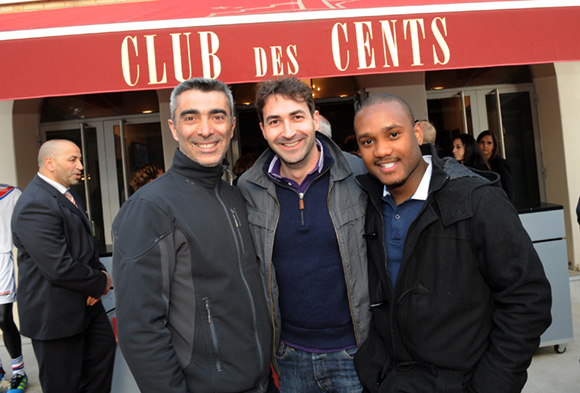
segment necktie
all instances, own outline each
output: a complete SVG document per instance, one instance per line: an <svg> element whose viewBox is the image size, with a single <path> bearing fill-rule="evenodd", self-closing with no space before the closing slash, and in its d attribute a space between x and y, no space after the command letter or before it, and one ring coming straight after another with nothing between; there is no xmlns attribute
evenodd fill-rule
<svg viewBox="0 0 580 393"><path fill-rule="evenodd" d="M67 190L64 194L70 201L72 203L78 208L78 206L74 198L69 190Z"/></svg>

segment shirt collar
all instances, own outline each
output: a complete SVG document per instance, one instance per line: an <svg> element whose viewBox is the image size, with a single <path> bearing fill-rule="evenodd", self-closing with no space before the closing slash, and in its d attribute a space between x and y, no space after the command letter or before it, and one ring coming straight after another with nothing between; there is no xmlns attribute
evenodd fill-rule
<svg viewBox="0 0 580 393"><path fill-rule="evenodd" d="M50 179L38 172L38 176L55 188L62 194L65 194L68 189L69 188L67 188L61 184L51 179Z"/></svg>
<svg viewBox="0 0 580 393"><path fill-rule="evenodd" d="M424 174L420 183L415 192L409 199L426 201L428 194L430 181L432 174L432 155L424 155L423 158L424 161L427 162L428 166ZM384 186L383 197L390 195L389 191L388 191L386 186Z"/></svg>
<svg viewBox="0 0 580 393"><path fill-rule="evenodd" d="M268 174L272 177L279 180L283 180L285 178L280 175L280 170L281 162L277 154L273 158L268 168ZM318 161L316 167L307 175L309 175L317 171L321 173L323 169L324 156L324 152L322 143L317 139L315 139L316 145L321 154Z"/></svg>

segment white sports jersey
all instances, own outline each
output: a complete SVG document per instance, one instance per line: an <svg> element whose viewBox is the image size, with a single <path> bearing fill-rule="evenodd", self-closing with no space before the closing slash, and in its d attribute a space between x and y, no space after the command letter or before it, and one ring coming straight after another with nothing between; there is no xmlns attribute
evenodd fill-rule
<svg viewBox="0 0 580 393"><path fill-rule="evenodd" d="M19 188L10 186L4 184L0 184L0 253L4 253L11 252L13 247L12 236L10 225L11 219L15 204L22 193Z"/></svg>
<svg viewBox="0 0 580 393"><path fill-rule="evenodd" d="M14 264L12 254L13 245L10 224L12 215L16 202L22 193L20 189L8 185L0 184L0 304L13 303L15 300L16 290L14 274Z"/></svg>

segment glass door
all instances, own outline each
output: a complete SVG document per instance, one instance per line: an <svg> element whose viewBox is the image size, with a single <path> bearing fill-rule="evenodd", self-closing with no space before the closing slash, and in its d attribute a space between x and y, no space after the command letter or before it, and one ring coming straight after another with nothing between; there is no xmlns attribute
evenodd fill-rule
<svg viewBox="0 0 580 393"><path fill-rule="evenodd" d="M84 171L81 182L73 188L81 197L93 226L94 234L98 242L101 255L112 252L112 242L111 231L112 223L121 205L132 193L130 182L138 168L149 163L154 163L164 172L163 148L159 115L146 115L125 116L121 118L92 119L81 122L73 121L46 123L41 125L42 140L59 139L68 139L77 144L81 149Z"/></svg>
<svg viewBox="0 0 580 393"><path fill-rule="evenodd" d="M428 95L428 108L429 120L435 127L437 131L436 144L438 146L440 156L452 156L452 142L455 137L460 134L466 133L473 136L474 132L474 122L476 123L478 113L473 111L474 101L478 98L471 92L459 91L444 91L434 92ZM474 121L474 114L476 118Z"/></svg>
<svg viewBox="0 0 580 393"><path fill-rule="evenodd" d="M532 84L505 85L470 87L469 89L447 89L427 92L429 120L436 126L440 156L451 156L451 142L457 134L465 132L476 138L483 130L490 130L495 133L499 143L499 154L507 160L511 168L514 185L514 202L517 207L537 206L545 195L542 174L542 164L536 113L533 104L534 93Z"/></svg>
<svg viewBox="0 0 580 393"><path fill-rule="evenodd" d="M102 217L101 180L99 162L97 136L97 129L81 123L77 128L72 128L46 131L45 136L46 140L61 139L65 139L73 141L81 150L83 164L84 168L81 180L77 185L71 187L80 197L86 209L89 219L93 225L93 233L99 245L99 251L102 253L106 252L105 239L105 234Z"/></svg>
<svg viewBox="0 0 580 393"><path fill-rule="evenodd" d="M485 99L489 130L494 132L500 144L499 149L499 154L506 159L511 169L514 186L514 202L517 207L529 207L538 206L540 202L540 183L538 179L538 171L536 146L534 134L534 117L532 111L530 91L501 92L498 88L485 95Z"/></svg>

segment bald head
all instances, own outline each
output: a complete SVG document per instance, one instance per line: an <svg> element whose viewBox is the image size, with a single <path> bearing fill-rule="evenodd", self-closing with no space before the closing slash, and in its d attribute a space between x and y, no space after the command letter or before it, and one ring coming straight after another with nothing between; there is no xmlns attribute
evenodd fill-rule
<svg viewBox="0 0 580 393"><path fill-rule="evenodd" d="M330 122L323 115L319 115L320 122L319 129L318 131L325 135L329 138L332 138L332 128Z"/></svg>
<svg viewBox="0 0 580 393"><path fill-rule="evenodd" d="M49 140L42 145L39 151L38 157L39 173L46 177L59 183L67 188L78 183L81 179L83 167L81 160L81 154L80 150L76 144L68 140Z"/></svg>
<svg viewBox="0 0 580 393"><path fill-rule="evenodd" d="M384 93L381 93L372 95L364 101L357 111L357 114L362 111L366 108L375 105L394 102L398 103L402 108L406 118L409 122L413 123L414 119L414 116L411 108L407 102L398 96L392 94Z"/></svg>
<svg viewBox="0 0 580 393"><path fill-rule="evenodd" d="M40 148L38 155L38 165L41 169L44 165L46 158L54 158L60 154L60 152L65 145L70 144L77 145L72 142L68 140L56 139L44 142Z"/></svg>
<svg viewBox="0 0 580 393"><path fill-rule="evenodd" d="M436 137L436 130L432 123L426 120L420 120L423 132L423 143L430 143L434 145L435 145Z"/></svg>

